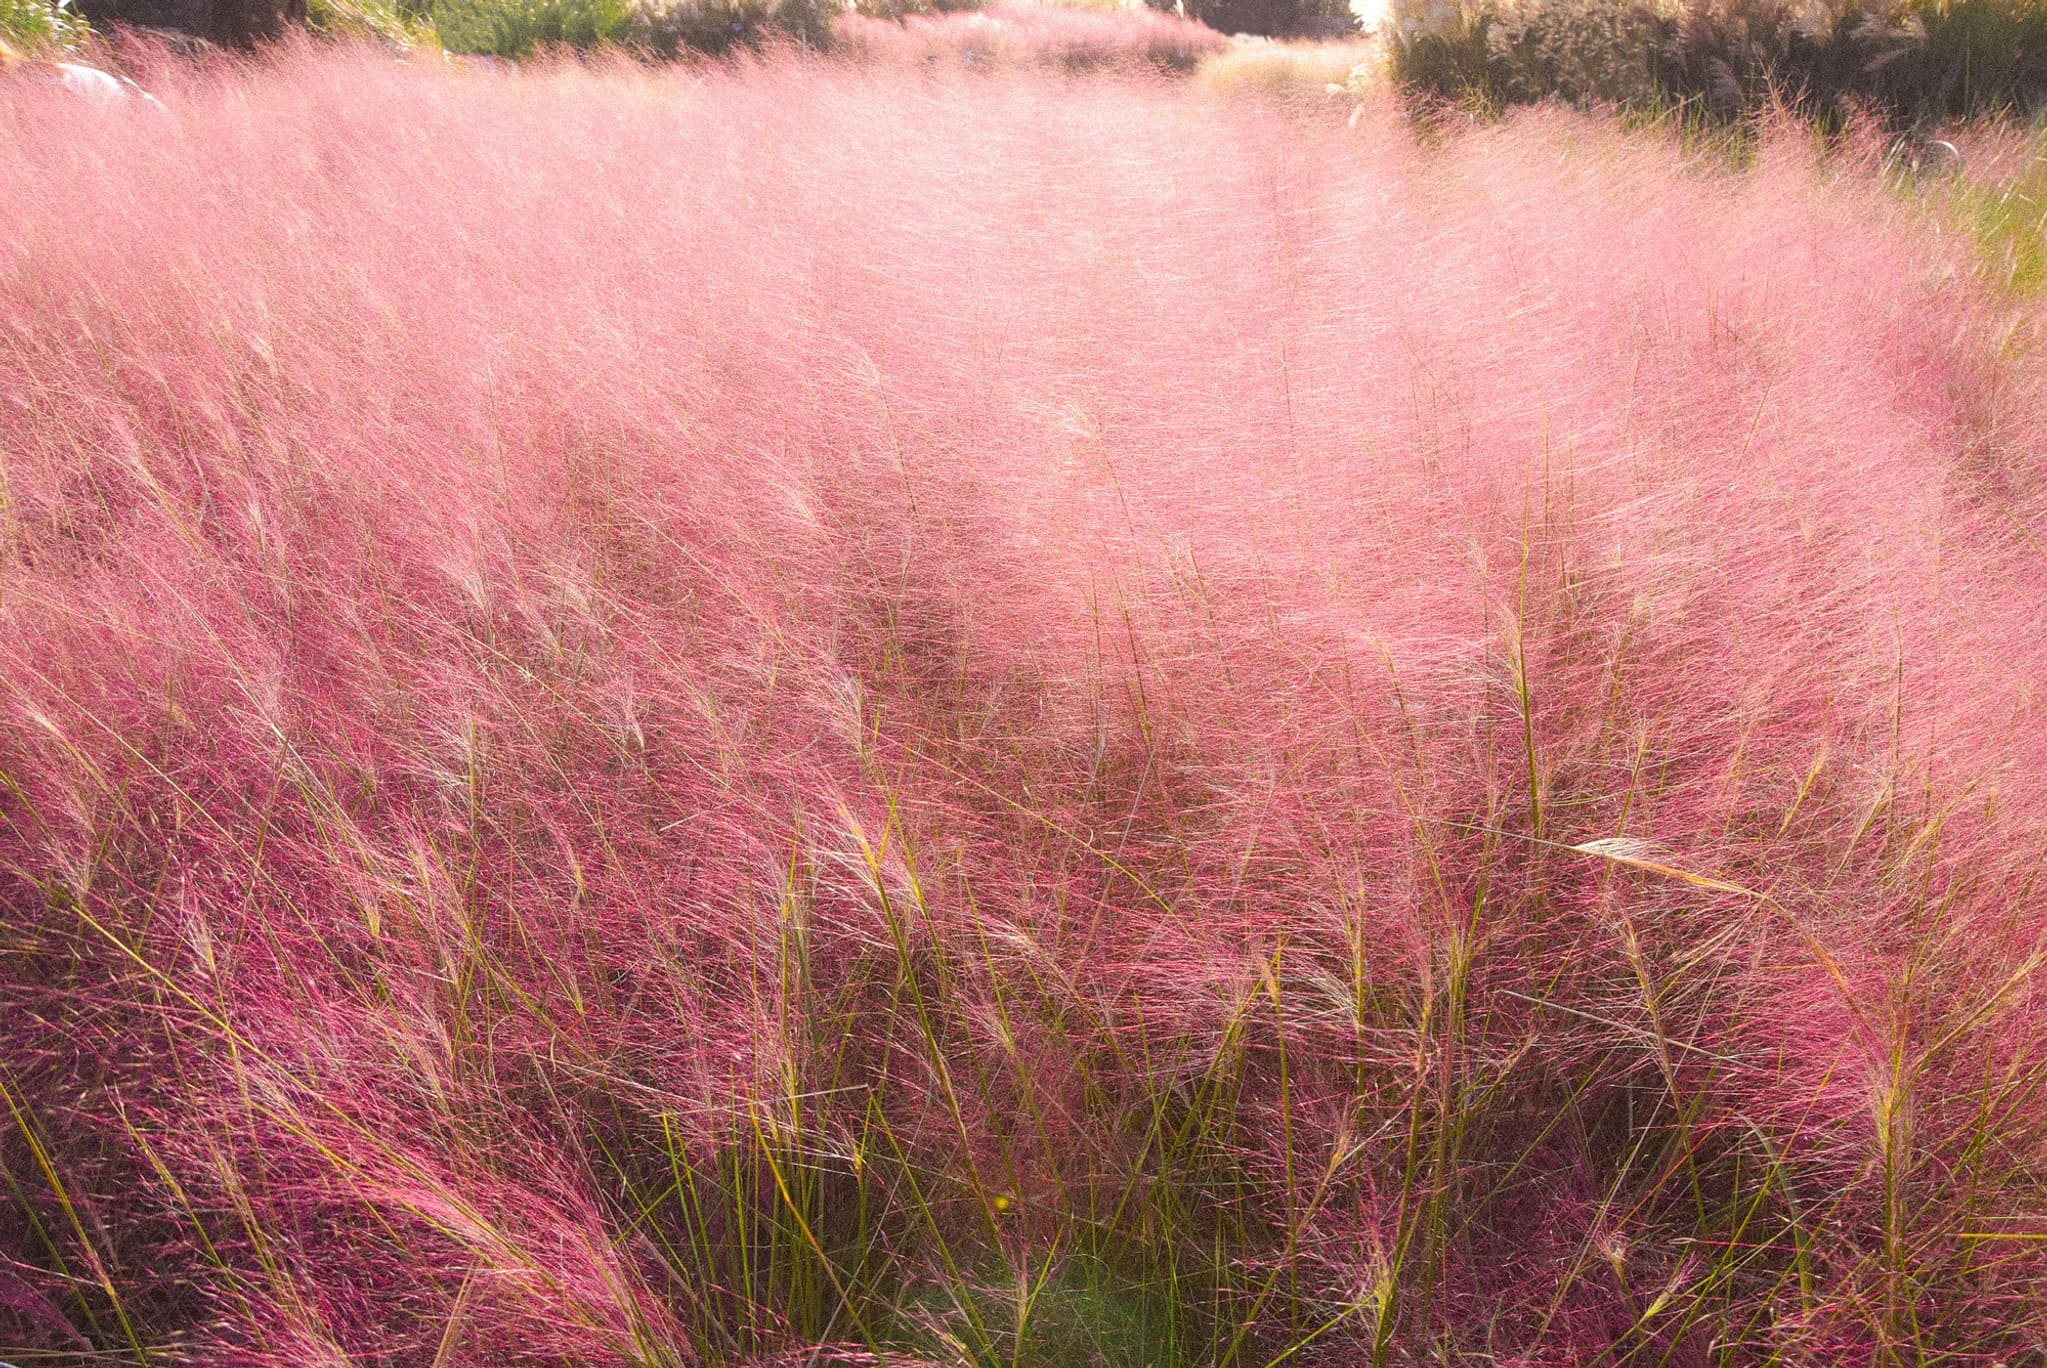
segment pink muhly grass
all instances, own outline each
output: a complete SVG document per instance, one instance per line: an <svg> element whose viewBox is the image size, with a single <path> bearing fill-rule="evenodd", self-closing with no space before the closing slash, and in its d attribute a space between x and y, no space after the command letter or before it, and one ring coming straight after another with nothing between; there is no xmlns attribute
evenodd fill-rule
<svg viewBox="0 0 2047 1368"><path fill-rule="evenodd" d="M1779 135L1739 174L1556 112L1422 145L1385 110L1346 126L1141 80L970 79L775 61L692 75L554 67L511 76L300 50L256 66L158 74L161 120L10 90L0 109L0 781L0 1342L12 1355L235 1363L1083 1362L1380 1364L1480 1355L1517 1363L2016 1360L2047 1334L2047 1053L2035 887L2043 856L2041 379L2022 332L1927 223L1869 178Z"/></svg>

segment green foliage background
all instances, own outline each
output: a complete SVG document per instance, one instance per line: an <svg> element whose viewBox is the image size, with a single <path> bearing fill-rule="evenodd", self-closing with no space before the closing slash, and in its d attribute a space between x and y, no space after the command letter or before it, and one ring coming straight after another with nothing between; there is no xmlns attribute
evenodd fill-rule
<svg viewBox="0 0 2047 1368"><path fill-rule="evenodd" d="M69 0L0 0L0 38L19 49L30 52L75 46L89 32L85 20L71 9Z"/></svg>

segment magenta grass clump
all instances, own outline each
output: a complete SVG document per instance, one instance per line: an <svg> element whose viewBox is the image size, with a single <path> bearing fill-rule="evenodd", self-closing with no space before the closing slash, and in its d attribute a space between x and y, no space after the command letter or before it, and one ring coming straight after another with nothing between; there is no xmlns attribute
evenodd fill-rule
<svg viewBox="0 0 2047 1368"><path fill-rule="evenodd" d="M2041 378L2026 317L1991 297L1937 226L1854 163L1777 134L1741 172L1561 113L1419 141L1391 110L1308 118L1139 76L965 75L772 59L686 75L544 66L511 76L302 49L251 66L159 71L160 119L10 89L0 106L0 1202L0 1358L29 1363L1372 1365L2034 1362L2047 1332L2047 1018L2037 883L2047 851Z"/></svg>

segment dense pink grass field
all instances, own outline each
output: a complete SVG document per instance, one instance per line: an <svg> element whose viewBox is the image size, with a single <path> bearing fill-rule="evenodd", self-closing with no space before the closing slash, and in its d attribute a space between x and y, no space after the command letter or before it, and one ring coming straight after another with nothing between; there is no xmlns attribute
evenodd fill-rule
<svg viewBox="0 0 2047 1368"><path fill-rule="evenodd" d="M755 65L688 75L568 68L503 75L300 50L259 66L153 73L164 115L82 109L38 88L0 107L0 1356L15 1364L554 1365L2039 1364L2047 1328L2047 958L2037 885L2047 853L2044 410L2030 322L1981 293L1963 248L1844 154L1778 136L1740 173L1562 114L1419 139L1391 109L1305 118L1151 79Z"/></svg>

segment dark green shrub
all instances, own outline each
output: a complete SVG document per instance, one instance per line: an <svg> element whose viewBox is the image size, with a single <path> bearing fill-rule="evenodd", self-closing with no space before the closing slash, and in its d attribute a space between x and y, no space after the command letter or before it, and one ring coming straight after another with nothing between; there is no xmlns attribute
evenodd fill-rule
<svg viewBox="0 0 2047 1368"><path fill-rule="evenodd" d="M1960 115L2002 110L2036 112L2047 95L2047 6L2036 0L1955 0L1922 11L1925 41L1898 73L1911 78L1922 112Z"/></svg>
<svg viewBox="0 0 2047 1368"><path fill-rule="evenodd" d="M588 48L624 40L634 17L627 0L438 0L432 13L442 44L449 51L517 59L530 55L539 47L557 45Z"/></svg>
<svg viewBox="0 0 2047 1368"><path fill-rule="evenodd" d="M848 8L851 13L871 18L900 20L915 15L938 13L958 13L978 10L983 7L982 0L855 0Z"/></svg>
<svg viewBox="0 0 2047 1368"><path fill-rule="evenodd" d="M1227 35L1238 33L1273 37L1336 36L1353 31L1348 0L1178 0L1150 0L1152 7L1178 13Z"/></svg>
<svg viewBox="0 0 2047 1368"><path fill-rule="evenodd" d="M72 0L70 7L103 32L132 27L161 30L224 47L249 50L261 44L274 42L310 23L320 28L337 7L322 3L316 16L307 0ZM361 7L356 0L342 0L339 9L348 14ZM0 0L0 5L27 3L32 8L38 0ZM373 7L383 0L368 0Z"/></svg>
<svg viewBox="0 0 2047 1368"><path fill-rule="evenodd" d="M1396 79L1414 93L1488 109L1552 98L1638 110L1671 110L1721 123L1742 119L1767 106L1784 105L1828 126L1839 126L1854 108L1869 109L1897 129L1990 111L2033 111L2047 99L2047 7L2034 0L1941 0L1920 4L1865 0L1799 5L1786 0L1690 0L1673 14L1643 0L1554 0L1524 6L1474 0L1460 7L1397 5L1391 52Z"/></svg>
<svg viewBox="0 0 2047 1368"><path fill-rule="evenodd" d="M1832 127L1840 124L1854 106L1870 107L1892 121L1907 120L1916 101L1905 64L1925 43L1925 28L1916 11L1870 6L1855 1L1830 9L1824 6L1795 7L1781 0L1695 0L1673 20L1665 20L1655 57L1657 85L1667 99L1684 109L1725 122L1774 103L1789 107Z"/></svg>
<svg viewBox="0 0 2047 1368"><path fill-rule="evenodd" d="M31 52L75 46L89 32L85 19L73 10L68 0L0 0L0 39L20 51Z"/></svg>
<svg viewBox="0 0 2047 1368"><path fill-rule="evenodd" d="M1420 5L1396 6L1388 38L1391 72L1398 86L1427 102L1445 101L1488 112L1497 112L1505 101L1496 84L1496 64L1489 43L1490 30L1499 13L1490 3L1465 6L1437 0L1425 10Z"/></svg>
<svg viewBox="0 0 2047 1368"><path fill-rule="evenodd" d="M432 17L447 50L519 59L549 45L585 49L615 44L664 61L697 53L718 55L737 48L755 48L780 38L821 48L829 42L829 20L839 7L830 0L576 0L438 0Z"/></svg>
<svg viewBox="0 0 2047 1368"><path fill-rule="evenodd" d="M1659 95L1655 56L1661 34L1657 18L1637 0L1556 0L1494 16L1483 32L1491 86L1505 103L1525 103L1553 97L1578 105L1597 103L1636 107L1652 103Z"/></svg>
<svg viewBox="0 0 2047 1368"><path fill-rule="evenodd" d="M819 50L830 45L830 20L840 7L825 0L677 0L673 3L647 5L636 12L631 25L633 45L658 58L673 59L695 52L716 55L736 49L756 48L780 38Z"/></svg>
<svg viewBox="0 0 2047 1368"><path fill-rule="evenodd" d="M1578 105L1602 104L1636 109L1660 102L1659 57L1665 36L1664 24L1641 0L1555 0L1541 4L1501 5L1484 0L1455 6L1438 3L1395 7L1396 25L1391 35L1392 72L1400 85L1431 100L1446 100L1487 112L1552 98Z"/></svg>

